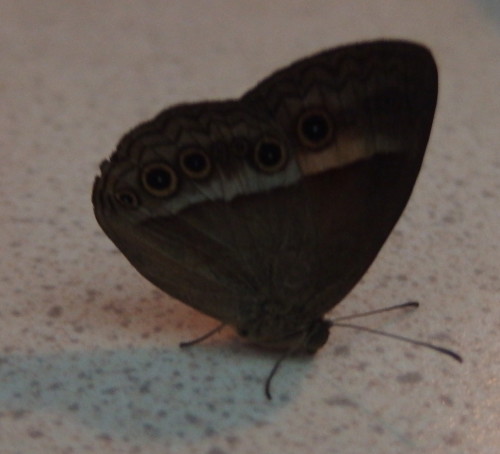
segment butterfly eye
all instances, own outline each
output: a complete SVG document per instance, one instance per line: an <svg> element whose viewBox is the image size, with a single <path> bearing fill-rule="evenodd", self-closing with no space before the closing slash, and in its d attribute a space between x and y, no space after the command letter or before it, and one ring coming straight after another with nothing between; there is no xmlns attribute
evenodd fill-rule
<svg viewBox="0 0 500 454"><path fill-rule="evenodd" d="M176 174L172 168L168 165L163 163L151 163L144 167L141 174L141 181L144 188L152 195L158 197L168 197L176 191L178 184L178 179Z"/></svg>
<svg viewBox="0 0 500 454"><path fill-rule="evenodd" d="M139 204L139 202L138 198L135 193L130 190L122 190L115 193L115 198L119 203L121 205L128 208L137 208Z"/></svg>
<svg viewBox="0 0 500 454"><path fill-rule="evenodd" d="M179 160L182 171L189 177L195 179L204 179L210 174L211 170L211 163L210 159L207 154L203 151L198 149L188 149L181 152Z"/></svg>
<svg viewBox="0 0 500 454"><path fill-rule="evenodd" d="M254 152L254 162L259 169L267 173L273 173L282 169L287 161L287 155L284 149L278 142L266 140L259 143Z"/></svg>
<svg viewBox="0 0 500 454"><path fill-rule="evenodd" d="M302 144L308 148L315 149L321 148L327 145L331 141L333 134L333 128L329 116L324 112L320 110L316 110L312 111L308 111L301 115L298 122L298 135Z"/></svg>

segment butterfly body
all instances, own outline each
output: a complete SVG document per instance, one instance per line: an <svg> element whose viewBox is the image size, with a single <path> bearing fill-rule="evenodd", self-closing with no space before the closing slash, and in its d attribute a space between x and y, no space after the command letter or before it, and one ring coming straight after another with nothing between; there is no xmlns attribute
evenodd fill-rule
<svg viewBox="0 0 500 454"><path fill-rule="evenodd" d="M193 307L236 328L239 333L251 341L268 346L314 352L327 340L329 326L323 315L342 300L370 266L406 206L419 171L430 132L437 96L437 71L431 54L422 46L398 41L380 41L342 47L304 59L270 76L238 100L181 105L166 110L129 132L121 141L112 157L101 165L101 175L94 184L93 200L96 217L102 228L138 271L162 290Z"/></svg>

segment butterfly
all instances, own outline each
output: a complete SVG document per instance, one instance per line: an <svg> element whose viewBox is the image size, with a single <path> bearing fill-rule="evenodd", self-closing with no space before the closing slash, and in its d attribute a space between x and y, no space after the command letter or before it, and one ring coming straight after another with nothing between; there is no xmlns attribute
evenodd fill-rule
<svg viewBox="0 0 500 454"><path fill-rule="evenodd" d="M419 173L432 126L438 91L438 72L430 50L416 43L389 40L346 45L299 60L267 77L238 99L175 105L131 130L122 138L110 159L103 162L94 184L92 198L96 220L109 238L144 277L173 297L233 328L252 343L288 351L313 353L326 343L332 323L323 317L347 295L371 265L406 206Z"/></svg>

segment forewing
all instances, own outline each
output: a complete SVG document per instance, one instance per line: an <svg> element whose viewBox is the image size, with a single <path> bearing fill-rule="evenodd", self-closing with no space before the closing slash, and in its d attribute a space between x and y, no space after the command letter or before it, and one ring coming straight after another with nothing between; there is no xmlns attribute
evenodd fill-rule
<svg viewBox="0 0 500 454"><path fill-rule="evenodd" d="M303 224L305 242L299 247L310 248L310 260L315 263L306 279L311 279L319 291L305 302L309 318L319 316L338 303L361 277L373 261L401 214L410 196L421 165L430 133L437 99L437 69L431 53L420 45L394 40L351 45L331 50L300 61L275 73L260 83L241 99L252 108L265 113L282 129L293 145L303 178L295 193L280 210L284 216L292 212ZM330 134L323 142L311 140L319 137L326 124ZM318 116L324 121L314 124L314 118ZM304 118L313 120L308 126Z"/></svg>

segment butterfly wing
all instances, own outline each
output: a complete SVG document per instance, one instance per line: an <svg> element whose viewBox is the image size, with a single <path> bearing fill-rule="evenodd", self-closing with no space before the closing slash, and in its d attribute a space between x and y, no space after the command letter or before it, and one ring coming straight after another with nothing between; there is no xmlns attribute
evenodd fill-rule
<svg viewBox="0 0 500 454"><path fill-rule="evenodd" d="M319 317L339 302L353 287L373 261L401 214L410 196L421 165L430 133L437 99L438 81L436 65L430 52L418 44L394 41L381 41L342 47L307 58L279 71L263 81L243 97L243 102L255 109L265 112L282 129L296 151L296 157L303 177L294 197L290 197L280 206L283 219L295 212L296 219L301 219L307 241L302 244L310 252L309 259L317 263L307 278L315 281L315 294L303 303L307 306L306 318Z"/></svg>

